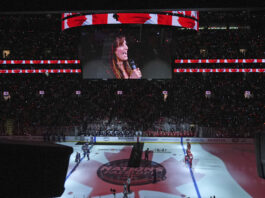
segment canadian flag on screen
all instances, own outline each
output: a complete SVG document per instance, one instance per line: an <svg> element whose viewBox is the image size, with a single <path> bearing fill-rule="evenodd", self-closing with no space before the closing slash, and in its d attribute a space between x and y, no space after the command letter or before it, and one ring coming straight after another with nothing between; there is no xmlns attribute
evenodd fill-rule
<svg viewBox="0 0 265 198"><path fill-rule="evenodd" d="M79 13L66 13L62 14L62 30L75 27L88 25L109 24L145 24L164 25L182 27L191 29L198 30L198 11L168 11L162 14L140 13L112 13L92 14L82 15ZM177 13L179 15L173 15Z"/></svg>

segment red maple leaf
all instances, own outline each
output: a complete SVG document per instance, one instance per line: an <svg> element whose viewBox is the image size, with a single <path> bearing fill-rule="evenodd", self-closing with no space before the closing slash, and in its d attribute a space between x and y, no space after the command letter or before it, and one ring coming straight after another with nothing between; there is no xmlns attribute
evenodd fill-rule
<svg viewBox="0 0 265 198"><path fill-rule="evenodd" d="M137 185L131 186L131 190L135 193L135 197L139 198L139 191L143 190L158 191L162 192L182 196L186 196L177 191L176 187L187 183L191 183L192 181L188 167L184 165L184 159L180 161L173 157L170 157L166 160L160 163L166 170L166 178L156 183L152 183L143 185ZM94 160L87 160L81 162L77 170L71 175L71 179L88 186L93 189L90 196L102 196L111 194L110 191L111 188L115 188L117 193L123 193L123 185L118 185L112 184L104 181L98 177L97 172L98 168L103 164ZM117 160L125 159L129 159L132 147L126 146L117 153L104 152L106 159L111 162ZM197 180L201 179L204 175L195 173L194 175ZM152 150L149 155L149 160L152 160L153 156ZM194 160L193 166L196 166L198 160ZM144 153L143 151L142 159L144 159Z"/></svg>
<svg viewBox="0 0 265 198"><path fill-rule="evenodd" d="M149 14L141 13L118 13L119 18L117 19L122 23L131 23L142 24L144 23L151 18Z"/></svg>
<svg viewBox="0 0 265 198"><path fill-rule="evenodd" d="M77 17L69 18L67 21L67 25L70 27L68 28L75 27L82 26L82 25L86 20L87 19L86 16L75 16Z"/></svg>
<svg viewBox="0 0 265 198"><path fill-rule="evenodd" d="M178 19L179 24L183 27L188 28L192 28L190 29L194 28L195 24L195 20L190 18L182 17L180 16ZM179 14L184 14L183 12L179 12Z"/></svg>

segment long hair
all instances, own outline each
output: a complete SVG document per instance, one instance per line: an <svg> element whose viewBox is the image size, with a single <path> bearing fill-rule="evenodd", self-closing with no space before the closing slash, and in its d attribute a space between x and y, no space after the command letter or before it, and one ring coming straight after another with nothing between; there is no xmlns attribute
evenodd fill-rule
<svg viewBox="0 0 265 198"><path fill-rule="evenodd" d="M111 68L114 74L117 79L125 79L125 78L122 72L118 66L117 61L118 58L117 57L115 53L116 49L123 44L125 40L125 36L119 36L115 37L113 44L112 42L111 59ZM127 61L123 61L123 64L126 72L129 78L132 72L132 68L131 68L129 63L128 60Z"/></svg>

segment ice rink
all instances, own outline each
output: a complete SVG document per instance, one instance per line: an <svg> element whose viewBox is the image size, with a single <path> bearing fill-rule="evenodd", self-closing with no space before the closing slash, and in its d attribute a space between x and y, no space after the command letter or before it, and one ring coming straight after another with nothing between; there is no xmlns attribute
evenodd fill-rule
<svg viewBox="0 0 265 198"><path fill-rule="evenodd" d="M82 152L81 145L77 145L75 141L70 143L60 143L73 147L74 151L71 156L65 186L65 190L61 198L113 198L114 196L109 189L116 189L116 198L123 198L123 185L130 174L131 180L131 193L127 196L131 198L209 198L215 196L215 198L265 198L265 180L258 177L256 167L255 149L253 144L191 144L191 150L194 158L192 168L184 162L184 153L186 148L186 144L176 143L145 143L143 150L147 148L151 151L149 157L150 165L143 165L138 168L130 168L124 167L130 156L133 145L95 145L91 148L90 159L84 158ZM77 151L81 153L82 159L78 166L75 160L75 156ZM156 172L156 183L154 180L152 172L155 168ZM142 157L144 160L144 151Z"/></svg>

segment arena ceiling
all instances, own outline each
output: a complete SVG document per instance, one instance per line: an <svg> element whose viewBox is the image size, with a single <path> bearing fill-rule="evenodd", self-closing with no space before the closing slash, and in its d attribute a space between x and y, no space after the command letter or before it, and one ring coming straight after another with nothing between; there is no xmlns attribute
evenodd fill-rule
<svg viewBox="0 0 265 198"><path fill-rule="evenodd" d="M52 12L59 13L68 11L73 12L84 12L95 11L97 12L109 10L110 11L124 11L139 10L139 11L148 9L150 11L160 10L179 9L188 10L186 9L199 10L222 10L245 9L265 9L265 0L121 0L85 0L80 1L80 0L75 1L71 0L33 0L35 1L21 0L18 1L14 0L0 0L0 13L4 14L21 13L33 13L31 12L43 13Z"/></svg>

